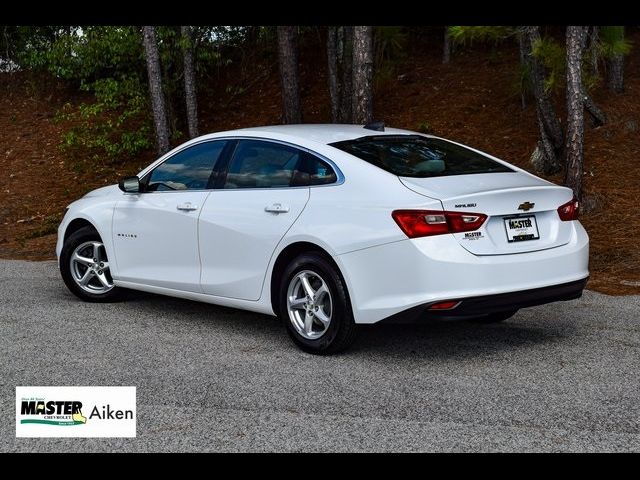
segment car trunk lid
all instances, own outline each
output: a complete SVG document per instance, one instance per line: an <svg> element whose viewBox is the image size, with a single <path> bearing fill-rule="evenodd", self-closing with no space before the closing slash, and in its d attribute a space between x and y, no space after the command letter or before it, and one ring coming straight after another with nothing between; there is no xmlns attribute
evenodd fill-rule
<svg viewBox="0 0 640 480"><path fill-rule="evenodd" d="M422 178L400 177L401 182L408 188L422 195L440 200L445 211L477 213L485 214L489 217L477 231L452 234L466 250L476 255L493 255L523 253L557 247L569 243L571 236L571 223L560 221L557 208L572 199L572 191L565 187L561 187L523 172L493 173Z"/></svg>

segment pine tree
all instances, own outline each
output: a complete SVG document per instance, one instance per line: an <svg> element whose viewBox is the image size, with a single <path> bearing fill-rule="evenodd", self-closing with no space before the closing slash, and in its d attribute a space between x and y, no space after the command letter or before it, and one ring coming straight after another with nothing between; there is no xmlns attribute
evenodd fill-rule
<svg viewBox="0 0 640 480"><path fill-rule="evenodd" d="M357 124L365 124L372 122L373 111L373 26L355 26L353 33L353 114L353 122Z"/></svg>
<svg viewBox="0 0 640 480"><path fill-rule="evenodd" d="M561 170L561 157L563 146L563 134L561 125L554 108L553 103L545 84L545 69L540 59L535 55L535 51L541 40L539 26L524 26L529 56L532 87L535 100L540 137L531 160L537 169L547 174L555 173Z"/></svg>
<svg viewBox="0 0 640 480"><path fill-rule="evenodd" d="M448 27L445 26L444 30L443 49L443 56L442 63L447 64L450 62L452 46Z"/></svg>
<svg viewBox="0 0 640 480"><path fill-rule="evenodd" d="M161 68L159 55L154 26L143 26L143 41L147 66L147 70L149 83L149 91L151 99L156 135L157 149L159 154L165 154L169 149L169 134L166 109L162 87Z"/></svg>
<svg viewBox="0 0 640 480"><path fill-rule="evenodd" d="M301 123L302 117L300 102L298 71L297 26L278 26L277 29L279 60L283 108L283 123L288 124L294 124Z"/></svg>
<svg viewBox="0 0 640 480"><path fill-rule="evenodd" d="M333 123L351 123L352 119L352 47L353 27L347 26L330 26L327 30L327 46L328 80L331 108L331 119Z"/></svg>
<svg viewBox="0 0 640 480"><path fill-rule="evenodd" d="M625 38L625 33L624 26L604 26L600 28L600 47L603 55L607 62L607 84L610 90L617 93L622 93L624 90L624 56L628 54L631 48L630 43Z"/></svg>
<svg viewBox="0 0 640 480"><path fill-rule="evenodd" d="M566 150L566 167L565 184L573 189L575 196L580 200L582 193L583 181L583 154L584 132L584 102L582 78L582 56L586 41L587 26L568 26L566 33L567 92L567 134L565 152Z"/></svg>
<svg viewBox="0 0 640 480"><path fill-rule="evenodd" d="M344 26L338 28L338 40L337 44L338 50L338 66L339 64L341 83L340 114L339 123L353 123L353 117L352 99L353 91L353 38L354 26Z"/></svg>
<svg viewBox="0 0 640 480"><path fill-rule="evenodd" d="M330 96L331 116L332 123L339 123L340 111L341 86L339 81L338 64L338 27L330 26L327 30L327 52L328 74L328 84Z"/></svg>
<svg viewBox="0 0 640 480"><path fill-rule="evenodd" d="M193 38L191 26L181 26L181 32L183 44L183 59L184 81L184 87L188 127L190 139L199 136L196 84L193 50Z"/></svg>

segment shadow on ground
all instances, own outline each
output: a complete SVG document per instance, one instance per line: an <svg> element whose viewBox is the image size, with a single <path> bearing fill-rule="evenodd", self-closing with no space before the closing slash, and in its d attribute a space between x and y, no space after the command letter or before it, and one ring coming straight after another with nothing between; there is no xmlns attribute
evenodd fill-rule
<svg viewBox="0 0 640 480"><path fill-rule="evenodd" d="M524 310L505 322L494 324L482 324L467 320L425 320L421 323L362 325L356 342L349 350L341 354L345 356L373 355L377 356L384 355L419 357L425 359L489 354L546 343L560 341L571 333L564 322L562 329L551 326L555 322L546 322L542 327L537 320L546 319L550 312L538 313L534 310ZM131 292L125 303L136 303L138 319L146 311L151 319L161 315L178 318L182 321L208 325L214 331L244 329L248 338L260 331L261 341L280 343L286 332L278 318L240 310L143 292Z"/></svg>

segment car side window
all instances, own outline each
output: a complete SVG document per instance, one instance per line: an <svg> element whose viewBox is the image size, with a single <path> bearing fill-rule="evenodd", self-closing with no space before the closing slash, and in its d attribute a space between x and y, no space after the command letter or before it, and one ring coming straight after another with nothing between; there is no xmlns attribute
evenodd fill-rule
<svg viewBox="0 0 640 480"><path fill-rule="evenodd" d="M309 153L303 151L303 160L301 169L302 178L295 179L302 182L301 185L324 185L334 183L337 181L337 175L333 168L328 163Z"/></svg>
<svg viewBox="0 0 640 480"><path fill-rule="evenodd" d="M279 188L292 186L297 175L302 152L298 149L277 143L257 140L241 140L229 165L224 186L225 189L252 188Z"/></svg>
<svg viewBox="0 0 640 480"><path fill-rule="evenodd" d="M221 156L227 141L210 141L197 144L180 151L155 168L149 175L145 191L198 190L212 188L214 179L214 170Z"/></svg>

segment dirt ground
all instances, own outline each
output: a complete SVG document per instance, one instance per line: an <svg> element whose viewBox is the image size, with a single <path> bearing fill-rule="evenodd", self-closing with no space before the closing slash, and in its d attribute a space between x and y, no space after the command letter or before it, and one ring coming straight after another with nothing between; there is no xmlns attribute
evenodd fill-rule
<svg viewBox="0 0 640 480"><path fill-rule="evenodd" d="M92 189L115 182L123 175L134 174L155 158L152 151L146 152L134 160L117 164L82 163L68 158L58 147L65 126L54 121L55 113L67 102L74 105L81 101L79 94L52 79L36 80L27 75L2 73L0 79L0 166L3 180L0 192L0 258L19 258L37 260L54 258L55 230L67 204ZM499 49L480 47L456 51L449 65L440 64L440 48L412 54L396 65L393 74L376 86L375 118L384 120L388 126L411 129L428 128L432 133L466 143L530 170L529 157L537 138L535 110L531 103L524 109L514 87L517 49L502 45ZM587 120L585 151L585 189L593 210L580 217L591 238L591 277L588 288L610 294L640 294L640 249L635 235L640 231L640 216L635 210L640 188L640 55L635 48L627 61L624 94L610 95L602 85L593 91L593 98L606 112L609 121L603 126L591 129ZM231 68L200 87L200 121L201 133L241 127L280 123L280 96L277 69L273 62L255 66L256 79L241 95L221 94L233 82L234 72ZM328 122L330 117L324 57L321 52L305 55L301 54L301 91L305 122ZM640 46L640 35L635 33L634 44ZM561 91L556 101L560 107L563 103ZM561 175L549 179L560 183Z"/></svg>

